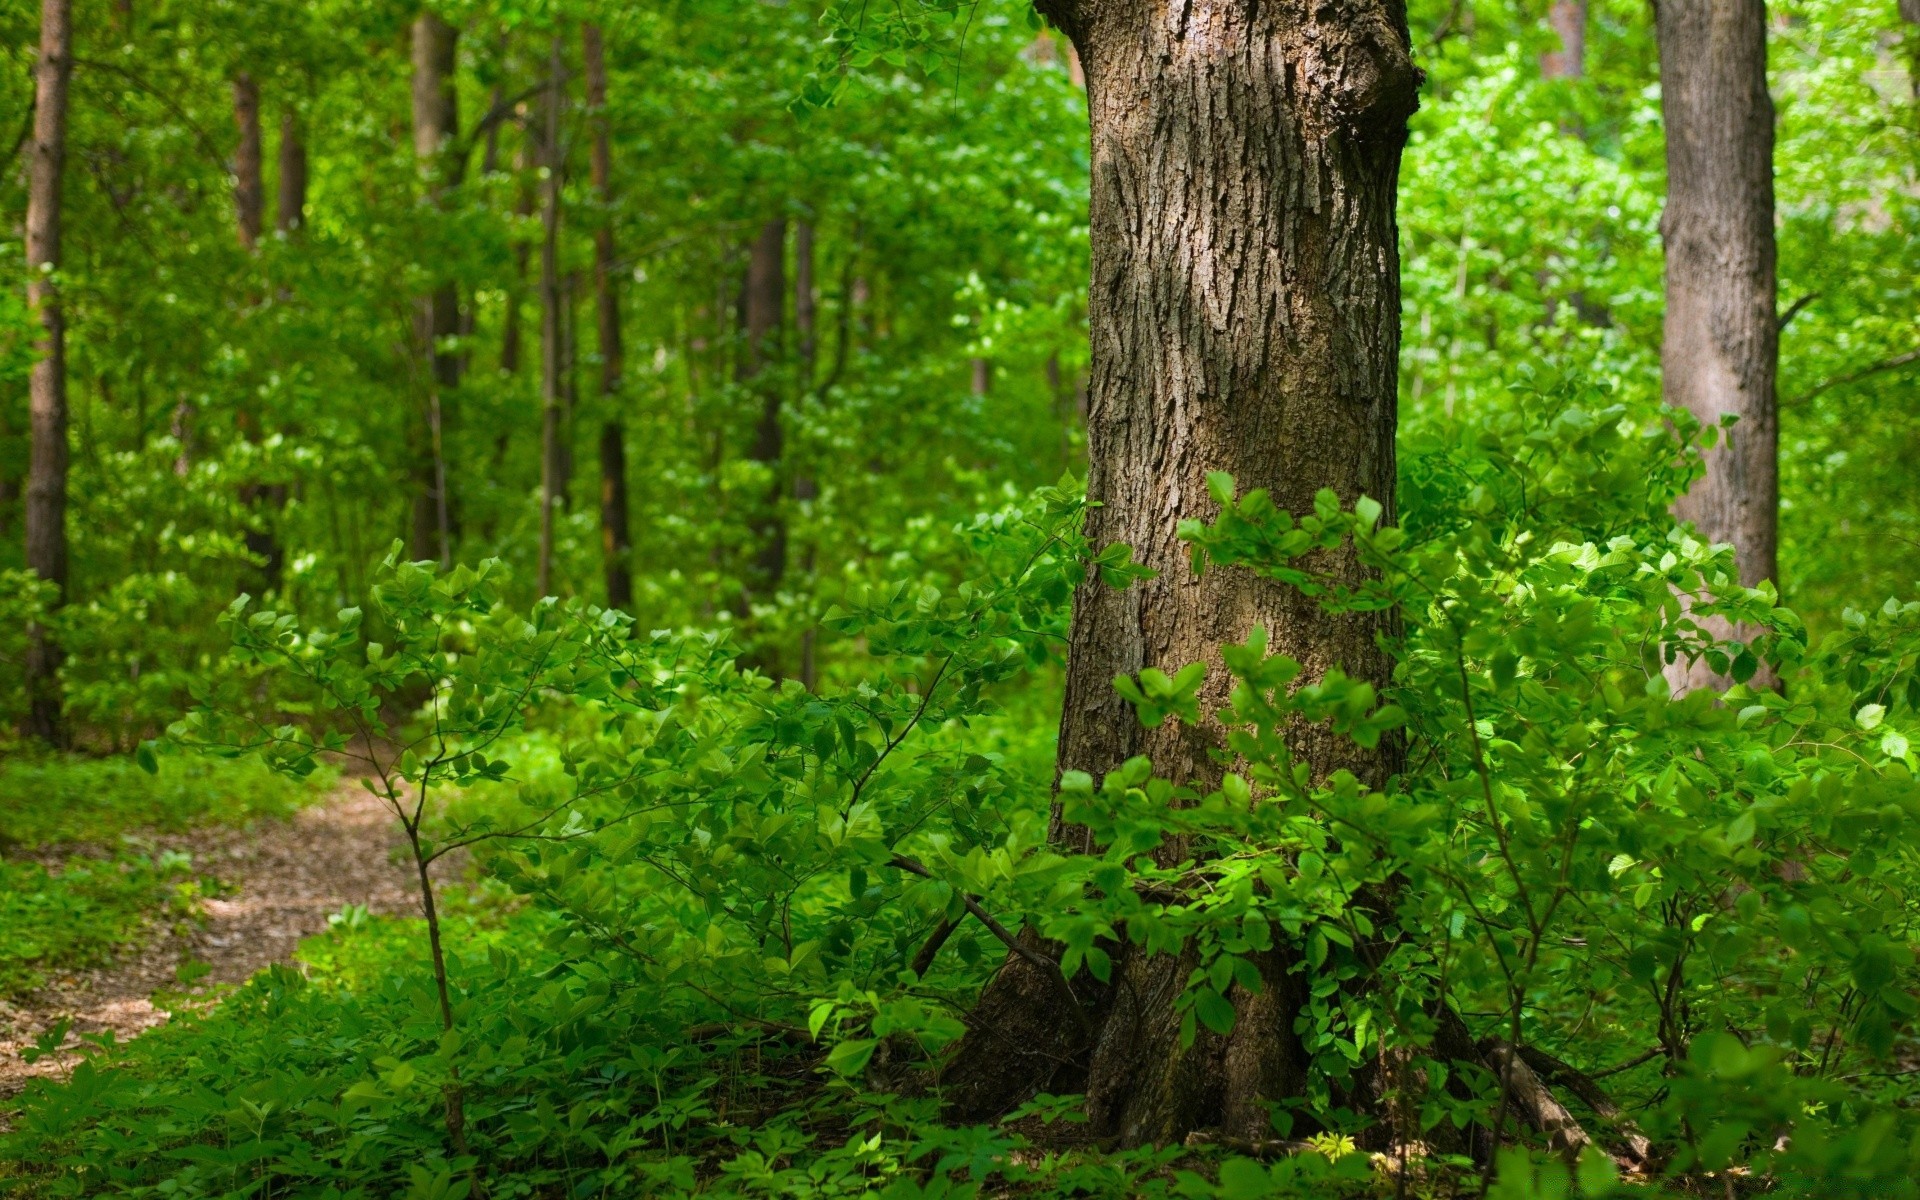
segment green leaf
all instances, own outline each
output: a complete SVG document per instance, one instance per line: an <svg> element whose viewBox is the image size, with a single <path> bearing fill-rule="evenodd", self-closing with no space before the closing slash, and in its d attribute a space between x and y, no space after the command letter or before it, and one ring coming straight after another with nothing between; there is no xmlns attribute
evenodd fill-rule
<svg viewBox="0 0 1920 1200"><path fill-rule="evenodd" d="M853 1039L838 1043L828 1055L827 1064L830 1069L843 1076L852 1076L864 1070L878 1045L878 1039Z"/></svg>

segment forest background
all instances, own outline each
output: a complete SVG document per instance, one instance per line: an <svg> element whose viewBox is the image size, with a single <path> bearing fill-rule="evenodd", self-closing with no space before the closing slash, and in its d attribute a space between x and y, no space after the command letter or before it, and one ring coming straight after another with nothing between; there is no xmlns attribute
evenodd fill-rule
<svg viewBox="0 0 1920 1200"><path fill-rule="evenodd" d="M938 1083L1009 930L1045 930L1065 980L1098 971L1122 932L1194 955L1178 1041L1229 1036L1271 919L1320 964L1354 954L1351 894L1284 917L1267 902L1296 886L1208 867L1225 907L1163 899L1187 874L1124 852L1205 841L1219 864L1280 852L1309 881L1356 849L1323 831L1362 819L1300 782L1318 829L1202 825L1139 774L1061 783L1158 813L1152 829L1101 825L1132 890L1047 851L1069 592L1088 574L1126 585L1130 560L1081 543L1090 372L1087 99L1079 56L1024 5L450 3L79 0L73 7L61 250L51 280L64 321L66 529L58 581L24 557L34 453L28 393L44 330L27 288L0 294L0 709L9 906L0 913L0 983L25 995L50 971L123 951L208 867L163 861L121 835L311 804L337 770L392 800L430 906L429 860L470 850L444 922L344 916L295 973L276 972L22 1098L7 1145L16 1184L43 1194L994 1194L1334 1194L1337 1189L1607 1190L1619 1170L1682 1187L1910 1188L1911 814L1920 617L1902 605L1920 568L1913 379L1920 357L1920 19L1887 3L1793 0L1767 9L1779 295L1778 589L1727 600L1781 691L1761 696L1728 645L1726 710L1662 690L1621 719L1602 790L1565 731L1589 726L1526 689L1564 660L1600 695L1624 656L1588 630L1679 638L1671 587L1595 583L1629 561L1651 578L1713 557L1665 515L1697 471L1687 422L1662 406L1664 132L1655 21L1644 5L1417 0L1405 17L1424 82L1398 182L1401 291L1397 516L1412 549L1378 543L1346 495L1313 531L1360 548L1385 592L1282 566L1300 552L1257 506L1191 538L1216 558L1409 616L1392 686L1238 714L1269 739L1235 751L1292 779L1280 727L1325 719L1368 746L1404 721L1411 757L1399 795L1487 780L1476 836L1383 826L1356 879L1418 879L1433 905L1398 913L1425 999L1340 994L1304 1024L1314 1080L1249 1131L1138 1137L1101 1128L1097 1081L1063 1079L960 1121ZM1364 1065L1441 1036L1407 1012L1439 996L1470 1017L1481 1077L1428 1070L1422 1166ZM1530 1045L1618 1095L1583 1099L1581 1139L1523 1113L1499 1056ZM41 10L5 3L0 128L33 146ZM1429 671L1420 599L1445 558L1489 638ZM1198 721L1194 683L1168 671L1122 687L1140 717ZM1468 850L1516 817L1489 777L1540 803L1537 856ZM1555 768L1474 701L1476 687L1555 747ZM1684 725L1703 768L1677 783L1660 747ZM1622 798L1613 818L1540 799L1555 789ZM1092 1095L1094 1136L1064 1137L1077 1105L1052 1093ZM9 225L0 260L27 279L27 231ZM1465 861L1516 913L1475 909ZM1154 897L1156 928L1112 907L1119 892ZM1497 1171L1485 1132L1538 1152ZM1645 927L1558 899L1613 896ZM26 170L0 180L7 212L28 212ZM1564 831L1611 827L1604 853Z"/></svg>

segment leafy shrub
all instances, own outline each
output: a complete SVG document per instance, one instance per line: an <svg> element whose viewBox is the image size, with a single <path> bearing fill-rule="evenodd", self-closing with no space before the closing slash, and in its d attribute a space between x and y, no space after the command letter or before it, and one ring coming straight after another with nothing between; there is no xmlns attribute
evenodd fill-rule
<svg viewBox="0 0 1920 1200"><path fill-rule="evenodd" d="M1797 1195L1913 1195L1912 1126L1878 1077L1912 1032L1911 933L1920 608L1887 605L1813 647L1770 590L1739 587L1730 556L1673 528L1664 508L1695 467L1689 446L1600 389L1559 385L1516 393L1472 426L1430 423L1412 444L1404 526L1382 528L1374 501L1290 515L1216 477L1217 520L1185 529L1203 569L1260 571L1337 606L1396 612L1389 694L1334 672L1310 683L1258 633L1223 656L1238 685L1222 714L1236 763L1218 790L1173 787L1140 759L1098 781L1068 773L1057 799L1103 849L1065 857L1049 847L1044 740L995 701L1052 661L1070 592L1091 572L1120 587L1138 575L1122 547L1095 553L1077 535L1083 508L1067 486L961 528L978 565L951 589L893 587L857 597L828 620L874 656L863 681L822 695L740 674L715 638L629 634L618 615L545 603L526 619L488 601L475 574L391 562L376 595L396 648L369 644L356 617L315 633L273 613L232 617L239 657L324 683L319 721L280 723L233 698L176 729L176 738L258 750L295 775L338 738L324 713L361 720L433 663L439 675L399 770L417 835L429 845L473 844L481 868L525 899L501 925L446 924L448 1005L437 1002L417 929L378 923L372 960L342 940L316 986L277 972L225 1006L28 1097L10 1153L71 1168L36 1185L217 1194L272 1188L636 1190L648 1194L973 1195L995 1177L1040 1194L1319 1196L1394 1186L1350 1148L1355 1072L1386 1054L1411 1062L1402 1086L1446 1171L1471 1167L1444 1147L1504 1140L1498 1195L1605 1194L1618 1158L1689 1185L1737 1167ZM1184 1147L1106 1156L1045 1127L1071 1104L1039 1098L1001 1128L940 1124L938 1066L984 976L1023 924L1061 947L1064 976L1103 975L1119 937L1194 959L1182 1001L1188 1037L1232 1027L1231 989L1262 986L1250 956L1285 944L1311 997L1294 1028L1312 1062L1308 1090L1275 1115L1314 1146L1271 1167ZM1313 722L1366 747L1399 738L1407 767L1376 791L1343 773L1316 780L1294 761L1288 732ZM1578 1124L1550 1130L1577 1165L1529 1157L1550 1139L1514 1096L1513 1058L1577 1096ZM1118 681L1144 721L1198 720L1199 668ZM1774 663L1787 689L1670 692L1666 671L1697 658L1737 682ZM1371 582L1343 587L1313 567L1344 544L1375 569ZM1150 852L1178 837L1184 860L1159 866ZM436 780L464 794L428 805ZM465 1101L457 1138L446 1101Z"/></svg>

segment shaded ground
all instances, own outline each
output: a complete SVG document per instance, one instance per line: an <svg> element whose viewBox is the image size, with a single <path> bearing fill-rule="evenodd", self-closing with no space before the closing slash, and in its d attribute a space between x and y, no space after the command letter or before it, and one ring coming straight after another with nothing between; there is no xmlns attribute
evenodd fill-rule
<svg viewBox="0 0 1920 1200"><path fill-rule="evenodd" d="M64 1017L72 1020L67 1042L75 1045L80 1035L110 1030L123 1041L168 1018L149 1001L155 991L177 988L176 970L189 957L211 967L203 982L239 983L275 961L289 961L301 939L326 930L328 916L353 903L377 913L412 914L419 910L409 871L392 858L399 832L389 810L354 784L347 784L287 821L262 820L245 829L209 828L187 836L163 839L163 844L192 853L196 872L218 878L233 889L222 898L203 901L204 919L176 932L166 932L105 968L56 976L24 1002L0 1002L0 1099L16 1095L31 1077L60 1074L75 1060L65 1053L27 1064L18 1053Z"/></svg>

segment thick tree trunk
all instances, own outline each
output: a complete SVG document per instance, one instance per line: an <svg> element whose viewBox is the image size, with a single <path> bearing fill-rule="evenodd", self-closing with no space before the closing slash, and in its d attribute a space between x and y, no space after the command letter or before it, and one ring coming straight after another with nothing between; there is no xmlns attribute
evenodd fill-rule
<svg viewBox="0 0 1920 1200"><path fill-rule="evenodd" d="M600 499L604 580L608 606L624 610L632 606L631 546L623 421L619 419L624 361L612 210L613 200L609 120L606 111L606 74L602 36L599 26L588 24L582 30L587 104L595 117L591 168L593 185L602 210L595 234L595 288L600 369L599 390L603 416L599 445L601 486Z"/></svg>
<svg viewBox="0 0 1920 1200"><path fill-rule="evenodd" d="M562 39L556 32L552 44L549 68L549 87L543 103L543 143L548 171L543 194L541 256L540 260L542 437L540 522L536 588L542 597L551 594L553 557L554 523L563 489L565 466L562 456L565 355L563 343L565 319L558 265L558 247L564 167L560 128L565 70Z"/></svg>
<svg viewBox="0 0 1920 1200"><path fill-rule="evenodd" d="M260 118L260 96L258 84L249 72L239 72L233 80L234 115L238 134L234 162L234 191L237 231L242 246L249 252L256 251L263 228L264 208L263 160Z"/></svg>
<svg viewBox="0 0 1920 1200"><path fill-rule="evenodd" d="M68 462L64 321L57 275L61 259L62 197L69 85L72 64L70 0L43 0L32 138L29 150L26 232L27 301L40 326L29 383L30 459L25 511L25 560L27 568L57 588L55 604L64 604L69 581L66 517ZM58 746L64 739L63 707L58 677L62 651L46 625L30 626L26 663L28 710L25 726L28 735Z"/></svg>
<svg viewBox="0 0 1920 1200"><path fill-rule="evenodd" d="M1662 362L1665 399L1712 427L1729 414L1739 421L1706 456L1706 473L1675 506L1675 516L1694 523L1709 541L1734 545L1742 584L1775 579L1778 505L1776 375L1778 343L1772 155L1775 121L1766 81L1766 17L1764 0L1662 0L1657 9L1663 115L1666 128L1669 197L1663 217L1666 307ZM1673 673L1680 686L1704 686L1715 682L1705 663Z"/></svg>
<svg viewBox="0 0 1920 1200"><path fill-rule="evenodd" d="M421 360L430 366L426 374L425 448L417 454L412 553L450 563L453 519L445 447L451 391L459 385L459 355L443 349L443 340L459 333L458 293L454 283L446 280L416 302L415 333ZM447 152L458 131L456 75L458 31L435 15L423 12L412 25L412 118L415 156L427 173L429 187L436 206L442 203L455 174Z"/></svg>
<svg viewBox="0 0 1920 1200"><path fill-rule="evenodd" d="M782 488L780 466L783 452L782 401L779 385L762 377L780 356L785 287L784 266L786 219L776 218L766 221L751 248L741 314L744 339L737 375L739 383L756 385L762 404L751 453L752 460L769 465L775 476L768 501L752 522L756 546L749 582L749 593L769 597L780 585L787 565L786 526L779 510Z"/></svg>
<svg viewBox="0 0 1920 1200"><path fill-rule="evenodd" d="M1541 73L1547 79L1576 79L1583 76L1585 64L1584 56L1587 15L1587 0L1553 0L1548 12L1548 22L1559 40L1559 48L1542 56Z"/></svg>
<svg viewBox="0 0 1920 1200"><path fill-rule="evenodd" d="M1137 753L1151 755L1158 774L1204 787L1218 779L1219 726L1142 728L1111 686L1115 675L1208 662L1202 710L1217 710L1230 692L1218 647L1265 625L1274 651L1301 660L1309 680L1335 666L1381 685L1389 672L1375 616L1330 615L1283 585L1217 569L1196 580L1176 530L1181 519L1211 517L1205 474L1228 470L1243 488L1266 487L1280 507L1306 512L1324 487L1349 504L1364 495L1392 505L1399 293L1395 206L1398 164L1418 86L1403 9L1391 0L1195 5L1156 0L1055 0L1039 7L1071 36L1085 65L1092 130L1091 351L1089 533L1096 547L1124 541L1158 577L1121 593L1090 580L1076 597L1058 764L1099 776ZM1299 1094L1306 1060L1291 1031L1300 983L1282 949L1261 964L1265 989L1234 997L1240 1020L1228 1038L1205 1034L1182 1050L1174 1005L1192 963L1120 948L1111 988L1075 981L1098 1031L1090 1046L1037 968L1012 959L984 994L942 1083L956 1109L971 1116L996 1112L1038 1090L1085 1090L1094 1129L1130 1144L1170 1141L1201 1126L1222 1125L1234 1137L1266 1134L1265 1102ZM1393 751L1363 752L1318 730L1302 730L1296 750L1319 776L1343 767L1378 783L1394 768ZM1087 835L1055 815L1054 841L1063 849L1090 851ZM1327 566L1358 574L1346 556Z"/></svg>
<svg viewBox="0 0 1920 1200"><path fill-rule="evenodd" d="M278 157L276 229L290 237L304 227L309 170L307 150L300 117L296 110L290 107L282 113Z"/></svg>

